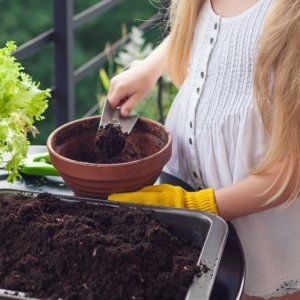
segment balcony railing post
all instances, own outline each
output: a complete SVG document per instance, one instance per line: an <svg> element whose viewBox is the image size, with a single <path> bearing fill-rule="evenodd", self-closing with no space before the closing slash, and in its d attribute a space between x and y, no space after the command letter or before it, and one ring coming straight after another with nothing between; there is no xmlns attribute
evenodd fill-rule
<svg viewBox="0 0 300 300"><path fill-rule="evenodd" d="M163 103L162 97L163 99L163 79L161 76L158 81L158 91L157 100L158 108L159 118L159 122L161 122L163 124L165 120L164 119L164 114Z"/></svg>
<svg viewBox="0 0 300 300"><path fill-rule="evenodd" d="M54 92L56 117L56 125L60 125L74 119L75 115L74 83L74 78L73 74L74 68L74 62L73 58L74 48L73 7L73 0L54 0L54 33L55 55L55 88Z"/></svg>

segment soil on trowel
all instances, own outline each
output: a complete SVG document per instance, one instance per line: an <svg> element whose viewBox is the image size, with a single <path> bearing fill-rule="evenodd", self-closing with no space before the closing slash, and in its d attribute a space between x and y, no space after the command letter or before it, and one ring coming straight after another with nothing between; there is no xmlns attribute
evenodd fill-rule
<svg viewBox="0 0 300 300"><path fill-rule="evenodd" d="M105 205L97 206L80 202L72 203L64 202L51 194L43 193L35 197L26 194L0 195L0 289L25 292L32 297L42 299L70 299L101 300L128 299L143 300L184 299L194 276L199 274L199 269L196 265L200 252L199 248L173 234L171 229L158 220L154 211L127 207L113 207Z"/></svg>
<svg viewBox="0 0 300 300"><path fill-rule="evenodd" d="M123 133L120 126L109 123L105 126L97 130L95 139L94 148L92 149L81 150L77 152L76 160L92 163L107 164L121 163L128 162L141 159L146 157L148 153L141 151L137 153L136 148L133 144L127 142L128 133Z"/></svg>
<svg viewBox="0 0 300 300"><path fill-rule="evenodd" d="M128 134L127 133L123 133L120 126L117 126L109 122L106 126L99 129L96 134L95 143L95 152L97 161L108 161L110 162L112 158L120 154L124 148Z"/></svg>

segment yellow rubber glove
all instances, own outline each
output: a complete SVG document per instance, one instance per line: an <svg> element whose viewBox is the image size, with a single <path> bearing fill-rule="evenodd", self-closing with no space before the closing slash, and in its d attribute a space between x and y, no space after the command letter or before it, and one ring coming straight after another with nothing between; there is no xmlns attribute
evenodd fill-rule
<svg viewBox="0 0 300 300"><path fill-rule="evenodd" d="M211 188L193 192L188 192L182 188L178 186L174 186L167 184L162 184L160 185L148 186L136 192L126 193L122 193L112 194L108 196L108 200L112 200L116 201L136 203L148 205L163 206L179 208L184 208L205 211L215 214L219 215L217 207L214 194L214 190Z"/></svg>

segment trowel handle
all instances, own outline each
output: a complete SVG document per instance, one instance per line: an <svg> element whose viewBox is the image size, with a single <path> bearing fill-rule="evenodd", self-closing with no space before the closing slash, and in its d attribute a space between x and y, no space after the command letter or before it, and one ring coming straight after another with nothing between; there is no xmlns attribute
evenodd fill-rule
<svg viewBox="0 0 300 300"><path fill-rule="evenodd" d="M19 169L20 172L28 175L43 176L60 176L60 175L56 168L51 164L48 152L44 152L44 153L31 154L26 157L24 161L20 164Z"/></svg>

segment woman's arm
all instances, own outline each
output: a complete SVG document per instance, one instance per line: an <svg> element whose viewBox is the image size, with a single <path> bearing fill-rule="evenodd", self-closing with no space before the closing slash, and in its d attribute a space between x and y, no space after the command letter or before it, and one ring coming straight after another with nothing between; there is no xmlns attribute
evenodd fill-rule
<svg viewBox="0 0 300 300"><path fill-rule="evenodd" d="M148 57L140 61L134 62L129 69L112 78L109 92L107 97L112 107L115 107L121 104L121 114L125 117L152 89L160 76L167 72L168 50L169 37L167 37Z"/></svg>
<svg viewBox="0 0 300 300"><path fill-rule="evenodd" d="M215 191L215 197L220 216L227 220L234 219L249 214L255 213L284 203L290 196L292 193L296 182L291 182L288 187L280 197L268 204L265 203L275 194L279 191L282 186L285 176L284 172L280 175L281 166L280 164L272 168L266 175L251 175L244 179L232 185L216 190ZM279 176L279 177L274 186L274 180Z"/></svg>
<svg viewBox="0 0 300 300"><path fill-rule="evenodd" d="M282 165L280 164L274 167L265 175L251 175L237 183L231 185L214 191L213 188L209 188L197 191L189 192L178 186L166 184L147 186L142 189L134 192L111 194L107 199L116 201L138 203L148 205L163 206L190 209L204 211L219 215L226 220L232 220L250 214L258 212L277 206L286 202L294 192L298 182L298 176L294 176L293 180L286 186L284 182L287 174L285 170L281 173ZM267 202L283 188L284 187L283 193L274 200L269 203Z"/></svg>

